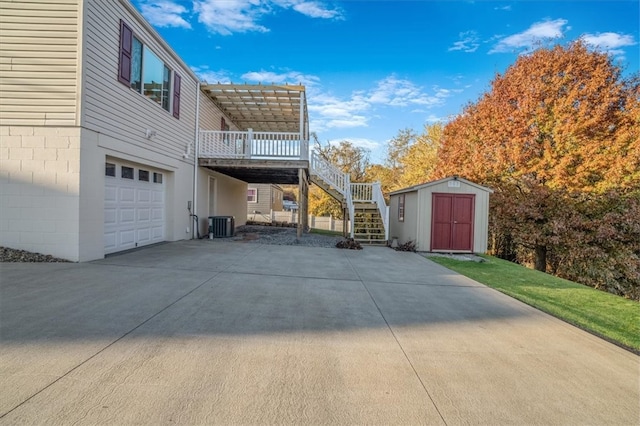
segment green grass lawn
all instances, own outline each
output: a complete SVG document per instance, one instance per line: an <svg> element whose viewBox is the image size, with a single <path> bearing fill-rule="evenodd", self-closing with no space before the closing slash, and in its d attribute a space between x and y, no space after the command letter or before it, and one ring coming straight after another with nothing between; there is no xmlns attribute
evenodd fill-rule
<svg viewBox="0 0 640 426"><path fill-rule="evenodd" d="M322 235L335 236L342 236L342 232L336 231L327 230L311 228L310 233Z"/></svg>
<svg viewBox="0 0 640 426"><path fill-rule="evenodd" d="M568 322L626 347L637 353L640 353L640 303L633 301L547 274L521 266L511 262L488 256L482 256L487 262L478 262L462 261L444 257L427 257L431 260L457 272Z"/></svg>

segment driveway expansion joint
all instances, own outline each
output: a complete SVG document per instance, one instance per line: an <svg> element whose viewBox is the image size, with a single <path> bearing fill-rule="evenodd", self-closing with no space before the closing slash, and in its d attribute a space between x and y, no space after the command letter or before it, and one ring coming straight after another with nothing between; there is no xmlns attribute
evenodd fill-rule
<svg viewBox="0 0 640 426"><path fill-rule="evenodd" d="M393 337L397 345L402 352L404 356L411 368L415 376L418 380L439 416L444 424L447 425L447 423L426 386L417 371L414 365L399 340L396 334L376 301L355 267L353 265L350 258L347 256L346 258L354 273L355 273L363 287L384 321L387 328Z"/></svg>

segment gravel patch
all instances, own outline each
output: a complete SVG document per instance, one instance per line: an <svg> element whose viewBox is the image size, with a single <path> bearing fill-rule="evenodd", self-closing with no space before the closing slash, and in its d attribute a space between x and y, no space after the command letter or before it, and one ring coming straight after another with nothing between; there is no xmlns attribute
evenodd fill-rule
<svg viewBox="0 0 640 426"><path fill-rule="evenodd" d="M338 242L345 239L340 236L332 236L310 233L304 233L299 239L297 236L297 229L293 228L252 225L246 225L236 228L235 237L216 239L223 241L238 241L248 243L268 244L277 245L297 245L311 247L316 247L335 248Z"/></svg>
<svg viewBox="0 0 640 426"><path fill-rule="evenodd" d="M69 262L68 260L57 258L50 255L46 255L39 253L29 252L29 251L13 249L5 247L0 247L0 262L7 263L37 263L46 262L50 263L65 262Z"/></svg>

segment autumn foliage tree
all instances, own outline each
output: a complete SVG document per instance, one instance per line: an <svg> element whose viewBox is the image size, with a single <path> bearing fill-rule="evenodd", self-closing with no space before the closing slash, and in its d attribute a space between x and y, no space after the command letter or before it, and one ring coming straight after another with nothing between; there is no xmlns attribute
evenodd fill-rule
<svg viewBox="0 0 640 426"><path fill-rule="evenodd" d="M410 129L400 130L397 135L388 142L386 157L382 165L378 164L370 165L367 171L367 179L371 182L376 181L381 183L383 193L387 194L395 190L429 181L435 169L438 160L437 156L444 126L439 123L424 126L423 132L419 134Z"/></svg>
<svg viewBox="0 0 640 426"><path fill-rule="evenodd" d="M315 150L325 159L345 173L350 175L351 182L366 182L366 171L370 165L369 155L369 151L364 148L355 146L350 141L341 141L338 145L327 144L323 146L315 137ZM309 212L314 215L319 216L326 216L330 215L337 218L342 218L343 214L340 203L318 187L312 186L309 193Z"/></svg>
<svg viewBox="0 0 640 426"><path fill-rule="evenodd" d="M640 195L640 129L639 88L637 76L622 79L622 71L607 54L589 50L581 40L568 45L541 49L521 57L501 75L496 75L489 90L475 103L467 105L462 113L444 128L434 178L457 174L495 188L491 209L492 246L494 251L504 257L533 263L536 269L551 272L617 293L638 296L637 288L640 284L640 240L638 230L637 202Z"/></svg>

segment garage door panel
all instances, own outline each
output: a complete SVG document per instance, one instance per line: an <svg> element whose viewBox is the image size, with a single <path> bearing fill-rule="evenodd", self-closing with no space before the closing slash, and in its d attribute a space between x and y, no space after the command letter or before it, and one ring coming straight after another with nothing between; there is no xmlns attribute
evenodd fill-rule
<svg viewBox="0 0 640 426"><path fill-rule="evenodd" d="M151 217L153 221L163 221L164 219L164 210L161 208L153 207L152 210Z"/></svg>
<svg viewBox="0 0 640 426"><path fill-rule="evenodd" d="M117 202L117 187L111 184L107 184L105 187L105 203L113 203Z"/></svg>
<svg viewBox="0 0 640 426"><path fill-rule="evenodd" d="M118 201L122 203L131 203L135 202L135 189L130 187L120 187L119 190L119 194ZM129 181L128 184L131 184L131 181ZM125 184L127 183L122 183Z"/></svg>
<svg viewBox="0 0 640 426"><path fill-rule="evenodd" d="M156 227L152 227L152 239L155 241L163 241L164 239L164 226L154 226Z"/></svg>
<svg viewBox="0 0 640 426"><path fill-rule="evenodd" d="M118 237L119 235L118 241L120 248L131 248L135 246L135 239L136 233L134 229L129 229L125 230L118 231Z"/></svg>
<svg viewBox="0 0 640 426"><path fill-rule="evenodd" d="M149 223L151 219L151 209L149 208L141 208L143 207L136 209L137 211L137 218L138 224Z"/></svg>
<svg viewBox="0 0 640 426"><path fill-rule="evenodd" d="M105 232L104 238L105 252L109 252L116 249L117 247L117 232L113 231L109 231L111 232Z"/></svg>
<svg viewBox="0 0 640 426"><path fill-rule="evenodd" d="M140 245L144 245L150 243L151 239L151 229L149 228L142 228L137 230L137 237L136 242Z"/></svg>
<svg viewBox="0 0 640 426"><path fill-rule="evenodd" d="M132 207L120 207L119 212L119 219L118 223L122 225L133 224L135 221L135 209Z"/></svg>
<svg viewBox="0 0 640 426"><path fill-rule="evenodd" d="M105 207L104 216L104 220L105 226L109 226L116 225L117 223L117 209L114 207Z"/></svg>
<svg viewBox="0 0 640 426"><path fill-rule="evenodd" d="M153 190L152 193L152 202L155 203L164 205L164 192L160 190Z"/></svg>
<svg viewBox="0 0 640 426"><path fill-rule="evenodd" d="M138 189L137 192L137 201L141 203L149 203L151 200L150 190L148 189Z"/></svg>

